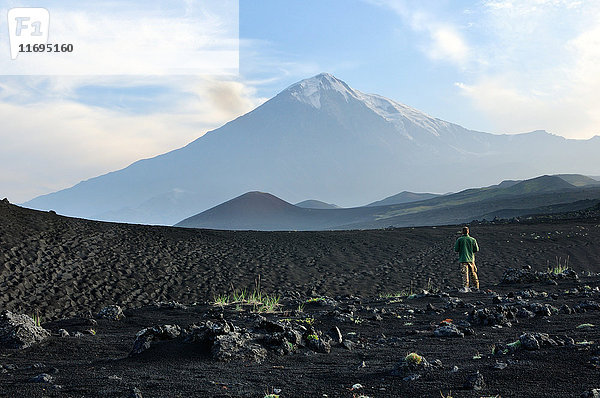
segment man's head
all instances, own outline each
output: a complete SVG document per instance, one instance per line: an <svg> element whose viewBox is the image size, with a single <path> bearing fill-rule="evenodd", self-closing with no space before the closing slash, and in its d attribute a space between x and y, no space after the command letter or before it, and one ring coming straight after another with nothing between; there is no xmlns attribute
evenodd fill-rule
<svg viewBox="0 0 600 398"><path fill-rule="evenodd" d="M469 233L469 228L466 226L465 225L462 229L462 234L464 235L468 235Z"/></svg>

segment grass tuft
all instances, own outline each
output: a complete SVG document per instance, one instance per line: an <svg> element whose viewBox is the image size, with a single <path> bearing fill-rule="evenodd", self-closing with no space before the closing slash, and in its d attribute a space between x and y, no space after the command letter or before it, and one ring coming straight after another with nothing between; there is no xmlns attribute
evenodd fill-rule
<svg viewBox="0 0 600 398"><path fill-rule="evenodd" d="M32 318L35 325L35 326L40 327L41 327L41 318L38 311L36 309L36 312L30 317Z"/></svg>
<svg viewBox="0 0 600 398"><path fill-rule="evenodd" d="M255 281L255 286L254 290L250 292L246 289L238 290L232 287L232 294L230 295L222 294L215 297L213 303L216 305L223 307L230 304L236 304L235 311L241 311L244 304L251 305L254 307L254 311L259 313L268 312L274 312L279 305L280 296L264 294L261 290L260 285L260 274Z"/></svg>
<svg viewBox="0 0 600 398"><path fill-rule="evenodd" d="M566 256L568 257L564 260L560 257L556 257L556 265L553 267L548 267L547 272L554 275L562 274L563 273L569 269L569 262L570 256Z"/></svg>

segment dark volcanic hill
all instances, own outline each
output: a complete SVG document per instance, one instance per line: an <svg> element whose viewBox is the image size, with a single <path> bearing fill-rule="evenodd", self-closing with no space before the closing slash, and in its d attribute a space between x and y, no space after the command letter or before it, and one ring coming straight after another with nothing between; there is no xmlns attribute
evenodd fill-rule
<svg viewBox="0 0 600 398"><path fill-rule="evenodd" d="M175 226L192 227L196 225L205 225L213 229L286 230L301 229L309 224L315 212L311 209L301 208L282 200L271 194L256 191L246 193L206 211L182 221Z"/></svg>
<svg viewBox="0 0 600 398"><path fill-rule="evenodd" d="M599 174L597 155L600 151L600 136L587 140L570 140L541 131L514 135L497 135L474 131L428 115L410 107L378 95L361 93L330 74L321 74L292 85L253 111L207 133L184 147L153 158L138 161L124 169L84 181L68 189L42 196L27 202L25 206L77 217L141 223L172 224L217 205L243 192L257 190L276 193L294 202L313 197L346 207L368 203L396 192L407 190L415 192L447 192L474 186L485 186L509 176L516 179L568 171L589 174Z"/></svg>

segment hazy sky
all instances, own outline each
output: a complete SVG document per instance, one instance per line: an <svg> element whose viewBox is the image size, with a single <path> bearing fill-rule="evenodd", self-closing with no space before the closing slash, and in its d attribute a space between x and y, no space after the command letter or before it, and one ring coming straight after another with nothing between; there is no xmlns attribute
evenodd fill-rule
<svg viewBox="0 0 600 398"><path fill-rule="evenodd" d="M600 1L594 0L472 0L239 0L240 75L227 77L127 76L0 76L0 196L18 202L73 185L81 180L122 168L141 158L147 158L184 145L206 132L248 111L296 81L327 71L363 92L377 93L467 128L496 133L517 133L540 129L569 138L587 139L600 132ZM166 24L195 0L162 2ZM93 2L77 2L81 14L94 13ZM0 1L0 7L7 8L25 3ZM6 26L0 24L0 42L5 39ZM111 12L119 15L119 2L115 2Z"/></svg>

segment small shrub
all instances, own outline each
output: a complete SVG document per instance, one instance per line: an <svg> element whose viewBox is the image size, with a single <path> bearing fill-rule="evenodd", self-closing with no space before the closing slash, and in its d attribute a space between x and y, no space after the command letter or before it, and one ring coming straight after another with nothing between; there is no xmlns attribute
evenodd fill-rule
<svg viewBox="0 0 600 398"><path fill-rule="evenodd" d="M417 365L421 363L423 359L422 356L418 355L419 354L412 352L414 353L410 353L404 358L406 362L411 364L415 364Z"/></svg>

